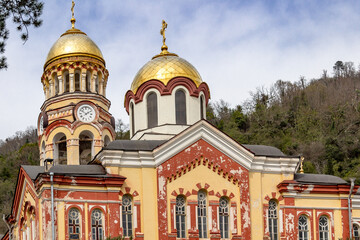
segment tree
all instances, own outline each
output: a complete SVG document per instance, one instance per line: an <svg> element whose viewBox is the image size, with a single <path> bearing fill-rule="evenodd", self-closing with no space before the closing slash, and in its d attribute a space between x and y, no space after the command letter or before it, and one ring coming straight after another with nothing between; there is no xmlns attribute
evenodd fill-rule
<svg viewBox="0 0 360 240"><path fill-rule="evenodd" d="M28 27L31 26L38 27L42 24L42 20L39 18L42 13L43 7L43 3L38 0L0 0L0 69L7 69L7 60L5 56L1 56L5 51L6 41L9 36L9 31L6 25L6 20L12 15L12 20L17 26L17 30L21 32L21 38L25 43L29 37Z"/></svg>

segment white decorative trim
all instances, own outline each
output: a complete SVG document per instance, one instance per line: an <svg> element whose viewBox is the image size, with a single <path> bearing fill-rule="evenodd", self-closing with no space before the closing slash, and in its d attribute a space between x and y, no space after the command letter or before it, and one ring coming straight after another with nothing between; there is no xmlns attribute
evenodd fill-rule
<svg viewBox="0 0 360 240"><path fill-rule="evenodd" d="M251 152L203 119L195 124L186 129L182 132L152 151L139 151L103 150L98 154L97 159L101 162L103 166L134 167L142 168L147 167L153 168L157 167L175 155L202 139L227 156L250 171L274 173L293 174L299 161L299 157L282 157L260 156L256 156Z"/></svg>

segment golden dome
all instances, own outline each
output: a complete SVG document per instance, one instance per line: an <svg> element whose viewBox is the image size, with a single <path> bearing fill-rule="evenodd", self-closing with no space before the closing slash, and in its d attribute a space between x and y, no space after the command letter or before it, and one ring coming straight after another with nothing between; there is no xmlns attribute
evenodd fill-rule
<svg viewBox="0 0 360 240"><path fill-rule="evenodd" d="M136 93L137 89L145 82L154 79L161 81L165 86L173 77L186 77L190 79L195 83L197 87L203 82L200 75L194 66L184 59L179 57L173 53L168 53L167 48L163 50L160 54L155 56L140 69L136 75L132 83L131 88L132 93Z"/></svg>
<svg viewBox="0 0 360 240"><path fill-rule="evenodd" d="M97 59L101 61L105 64L102 53L97 45L83 32L77 29L73 28L67 31L63 34L61 36L53 45L48 54L45 64L44 68L49 64L54 61L58 59L63 57L76 56L89 56Z"/></svg>

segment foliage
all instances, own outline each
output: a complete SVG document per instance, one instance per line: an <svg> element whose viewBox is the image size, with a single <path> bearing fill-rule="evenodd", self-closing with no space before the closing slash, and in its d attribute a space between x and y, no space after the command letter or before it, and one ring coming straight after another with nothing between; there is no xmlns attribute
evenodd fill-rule
<svg viewBox="0 0 360 240"><path fill-rule="evenodd" d="M6 22L7 18L12 17L12 21L17 25L17 30L21 32L21 38L25 43L29 37L28 27L31 26L38 27L43 23L39 18L42 13L43 3L38 0L0 0L0 54L3 55L5 51L5 43L9 36L9 30L7 29ZM6 56L0 56L0 69L6 69L7 65Z"/></svg>
<svg viewBox="0 0 360 240"><path fill-rule="evenodd" d="M279 80L268 89L259 88L251 94L251 98L232 109L229 104L221 100L209 105L206 118L217 127L242 144L259 144L275 146L288 155L303 155L306 160L304 164L305 171L309 173L316 173L333 174L346 179L350 177L360 178L360 70L355 70L354 63L337 61L334 66L334 76L330 78L325 70L321 78L307 82L303 76L297 82L288 82Z"/></svg>
<svg viewBox="0 0 360 240"><path fill-rule="evenodd" d="M116 140L124 139L128 139L130 138L130 134L129 127L126 123L125 125L121 119L117 119L115 127L116 136Z"/></svg>
<svg viewBox="0 0 360 240"><path fill-rule="evenodd" d="M8 138L4 141L0 140L0 215L5 214L9 214L11 209L12 201L20 165L38 165L39 161L39 151L37 143L37 132L35 128L29 128L25 131L21 131L17 132L13 137ZM5 233L7 229L3 221L0 221L0 233Z"/></svg>

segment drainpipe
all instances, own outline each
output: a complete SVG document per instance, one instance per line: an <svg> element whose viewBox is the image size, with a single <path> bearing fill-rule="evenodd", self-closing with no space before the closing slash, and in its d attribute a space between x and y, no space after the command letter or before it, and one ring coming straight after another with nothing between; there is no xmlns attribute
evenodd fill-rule
<svg viewBox="0 0 360 240"><path fill-rule="evenodd" d="M8 228L9 234L9 240L13 239L12 238L12 235L11 228L7 221L6 222L5 214L3 214L3 220Z"/></svg>
<svg viewBox="0 0 360 240"><path fill-rule="evenodd" d="M350 190L348 198L348 207L349 223L349 230L350 234L349 236L351 240L352 238L352 221L351 204L351 196L354 188L354 184L355 178L350 178L351 184Z"/></svg>
<svg viewBox="0 0 360 240"><path fill-rule="evenodd" d="M54 173L52 172L50 172L51 191L51 217L52 233L52 240L55 240L55 228L54 221L55 223L54 218L54 194L53 183L53 179Z"/></svg>

